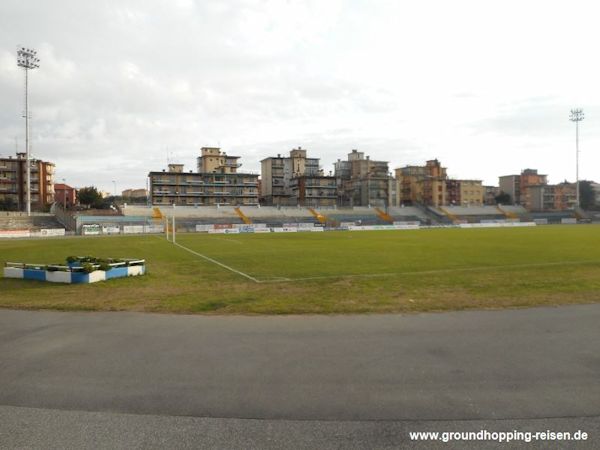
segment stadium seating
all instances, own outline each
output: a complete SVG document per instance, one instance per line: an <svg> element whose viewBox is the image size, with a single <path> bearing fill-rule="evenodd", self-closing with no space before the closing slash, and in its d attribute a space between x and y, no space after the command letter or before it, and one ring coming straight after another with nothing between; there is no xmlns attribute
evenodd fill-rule
<svg viewBox="0 0 600 450"><path fill-rule="evenodd" d="M561 211L557 212L532 212L528 213L533 220L540 219L546 219L549 224L557 224L561 223L562 219L574 219L575 217L573 211Z"/></svg>
<svg viewBox="0 0 600 450"><path fill-rule="evenodd" d="M516 219L510 214L506 213L494 206L472 206L468 207L460 206L446 206L442 208L438 208L430 207L429 209L440 216L447 216L452 222L469 223L479 223L483 221Z"/></svg>

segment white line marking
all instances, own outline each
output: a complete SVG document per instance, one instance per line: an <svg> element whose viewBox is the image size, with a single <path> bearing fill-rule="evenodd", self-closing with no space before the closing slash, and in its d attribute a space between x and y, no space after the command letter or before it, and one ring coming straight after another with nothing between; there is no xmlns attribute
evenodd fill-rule
<svg viewBox="0 0 600 450"><path fill-rule="evenodd" d="M209 257L194 251L176 242L175 245L185 250L206 260L226 269L230 271L238 274L248 279L257 283L261 283L259 280L245 273L224 264Z"/></svg>
<svg viewBox="0 0 600 450"><path fill-rule="evenodd" d="M442 273L447 273L473 271L481 271L498 269L513 268L541 267L550 266L573 265L586 264L591 263L600 264L599 260L589 260L585 261L576 261L558 262L538 263L522 264L472 267L448 269L442 269L422 271L404 272L375 273L373 274L359 274L337 275L319 276L296 278L265 280L259 280L258 283L267 283L304 281L324 279L349 278L365 278L393 276L416 275L422 275Z"/></svg>
<svg viewBox="0 0 600 450"><path fill-rule="evenodd" d="M429 270L423 271L401 272L394 272L367 274L347 274L293 278L283 277L272 277L268 279L258 279L238 270L224 264L207 256L194 251L176 242L175 245L187 251L219 266L238 274L256 283L277 283L328 279L353 278L367 278L412 275L422 275L444 273L493 270L500 269L538 267L589 264L600 264L599 260L570 261L558 262L536 263L505 265L485 266Z"/></svg>
<svg viewBox="0 0 600 450"><path fill-rule="evenodd" d="M239 241L231 239L225 238L214 237L212 239L224 241L237 244L239 245L243 245L243 243Z"/></svg>

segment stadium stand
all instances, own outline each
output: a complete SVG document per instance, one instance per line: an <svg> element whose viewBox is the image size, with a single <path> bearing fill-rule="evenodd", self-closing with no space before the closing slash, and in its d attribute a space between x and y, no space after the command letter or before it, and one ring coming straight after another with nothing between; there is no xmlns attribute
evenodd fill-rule
<svg viewBox="0 0 600 450"><path fill-rule="evenodd" d="M261 223L270 226L279 226L292 223L308 223L317 224L321 222L326 226L336 226L344 222L366 225L387 225L394 221L400 222L405 221L431 223L431 219L421 210L415 207L389 208L387 212L367 207L341 208L320 208L312 210L308 208L300 207L273 207L243 206L239 207L239 214L233 206L213 207L178 207L173 208L169 207L161 207L159 212L161 216L175 217L178 223L216 224L227 223L236 224L245 222L242 216L253 223ZM123 208L124 216L147 217L157 217L156 207L148 207L136 205L128 205Z"/></svg>
<svg viewBox="0 0 600 450"><path fill-rule="evenodd" d="M47 229L64 228L56 219L54 216L49 214L39 215L38 214L30 216L12 213L10 214L4 214L0 215L0 230L30 230L34 231L42 229Z"/></svg>
<svg viewBox="0 0 600 450"><path fill-rule="evenodd" d="M529 215L533 220L542 219L546 219L548 224L560 224L563 219L574 219L576 218L573 211L560 211L558 212L530 212Z"/></svg>
<svg viewBox="0 0 600 450"><path fill-rule="evenodd" d="M471 207L455 206L447 206L442 208L436 208L430 207L429 209L440 215L444 215L450 219L453 223L480 223L481 221L498 220L507 220L507 215L494 206L475 206Z"/></svg>
<svg viewBox="0 0 600 450"><path fill-rule="evenodd" d="M302 207L246 206L195 207L191 206L163 207L135 205L127 205L122 208L123 216L114 222L118 224L141 224L158 223L166 217L175 217L178 229L193 231L197 225L220 224L263 224L269 227L279 227L295 224L305 224L322 225L326 227L337 227L344 223L360 225L388 225L392 222L419 222L424 225L447 225L463 223L477 223L489 221L516 221L529 222L539 218L548 220L548 223L561 223L562 218L574 218L573 211L542 213L530 213L521 206L450 206L439 208L420 205L401 207L391 207L386 210L367 207L341 208L320 208L314 209ZM101 223L107 223L111 218L102 218ZM86 223L94 219L84 218Z"/></svg>
<svg viewBox="0 0 600 450"><path fill-rule="evenodd" d="M431 223L431 219L420 209L412 206L406 207L390 207L388 210L388 214L393 217L394 221L419 221L424 224Z"/></svg>

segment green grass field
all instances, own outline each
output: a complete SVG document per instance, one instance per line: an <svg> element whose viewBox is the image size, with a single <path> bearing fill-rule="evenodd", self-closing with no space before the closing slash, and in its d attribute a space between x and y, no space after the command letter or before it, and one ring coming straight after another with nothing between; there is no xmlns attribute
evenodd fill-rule
<svg viewBox="0 0 600 450"><path fill-rule="evenodd" d="M147 259L148 274L143 277L112 280L91 285L65 285L0 278L0 307L72 310L121 310L188 313L250 314L342 313L434 311L456 309L514 307L596 302L600 300L600 225L501 229L437 229L406 231L346 232L224 235L178 234L178 243L246 275L229 270L156 236L81 237L49 240L0 240L0 262L60 263L68 255L92 255L102 257L134 257Z"/></svg>

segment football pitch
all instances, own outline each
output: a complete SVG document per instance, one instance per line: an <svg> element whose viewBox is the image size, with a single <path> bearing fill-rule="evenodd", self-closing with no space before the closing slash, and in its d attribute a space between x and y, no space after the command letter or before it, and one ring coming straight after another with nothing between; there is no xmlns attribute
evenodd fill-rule
<svg viewBox="0 0 600 450"><path fill-rule="evenodd" d="M0 278L0 307L72 310L120 310L187 313L248 314L348 313L437 311L473 308L492 308L600 302L600 225L487 229L430 229L398 231L242 234L233 235L177 234L177 246L158 235L99 237L79 237L43 240L18 240L0 241L0 262L57 263L69 256L125 257L146 259L148 274L142 277L112 280L91 285L64 285L26 280Z"/></svg>

